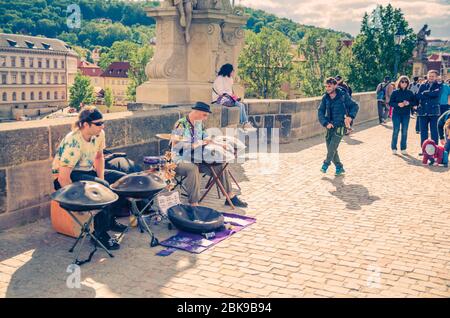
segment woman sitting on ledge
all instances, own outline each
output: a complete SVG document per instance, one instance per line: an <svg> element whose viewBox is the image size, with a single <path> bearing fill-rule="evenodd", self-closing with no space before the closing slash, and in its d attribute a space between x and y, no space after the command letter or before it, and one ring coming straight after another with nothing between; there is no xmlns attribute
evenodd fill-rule
<svg viewBox="0 0 450 318"><path fill-rule="evenodd" d="M254 129L251 123L249 122L248 117L246 110L245 104L240 101L233 93L233 86L234 82L233 78L235 73L233 65L229 64L224 64L221 68L215 81L214 82L212 92L212 98L213 102L224 106L231 107L240 107L240 123L243 129L248 131Z"/></svg>

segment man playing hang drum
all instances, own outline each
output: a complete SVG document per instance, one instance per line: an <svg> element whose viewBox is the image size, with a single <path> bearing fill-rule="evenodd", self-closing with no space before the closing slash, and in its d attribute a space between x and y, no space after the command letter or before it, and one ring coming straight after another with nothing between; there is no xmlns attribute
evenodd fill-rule
<svg viewBox="0 0 450 318"><path fill-rule="evenodd" d="M94 107L85 107L80 113L77 121L74 125L72 131L64 137L57 150L52 165L52 173L54 177L54 188L57 190L74 182L81 181L93 181L102 184L107 187L127 174L124 173L105 169L105 161L103 153L105 146L105 141L104 122L102 113ZM116 240L112 239L107 232L110 230L118 232L123 232L127 227L117 222L113 214L119 204L120 199L110 207L104 209L95 215L94 220L94 234L105 247L110 250L116 250L120 247Z"/></svg>
<svg viewBox="0 0 450 318"><path fill-rule="evenodd" d="M203 124L208 118L209 114L211 113L210 106L201 102L197 102L190 113L177 121L174 127L173 135L179 136L186 140L182 142L172 141L172 151L174 154L174 161L177 165L175 172L179 175L185 177L183 184L187 191L189 203L193 206L198 206L201 196L200 190L201 184L201 172L211 176L211 172L206 164L200 163L193 163L192 152L185 149L187 149L195 151L196 148L205 146L213 142L208 137ZM249 205L238 198L238 196L232 193L232 187L226 169L220 176L220 180L224 187L234 206L239 207L246 207ZM214 169L218 176L223 168L224 164L214 164L209 166ZM227 199L224 205L229 205Z"/></svg>

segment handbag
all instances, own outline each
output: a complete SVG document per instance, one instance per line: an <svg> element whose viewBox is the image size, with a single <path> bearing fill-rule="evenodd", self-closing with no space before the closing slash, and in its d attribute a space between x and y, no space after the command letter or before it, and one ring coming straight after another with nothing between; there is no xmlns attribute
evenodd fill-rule
<svg viewBox="0 0 450 318"><path fill-rule="evenodd" d="M235 106L237 99L234 97L226 93L224 93L218 97L215 103L228 107L232 107ZM217 95L219 95L215 89L213 88L214 93Z"/></svg>

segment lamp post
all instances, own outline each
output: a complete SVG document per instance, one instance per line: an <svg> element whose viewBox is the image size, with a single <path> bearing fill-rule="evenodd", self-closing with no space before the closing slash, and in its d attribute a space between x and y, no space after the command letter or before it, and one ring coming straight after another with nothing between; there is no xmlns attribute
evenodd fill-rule
<svg viewBox="0 0 450 318"><path fill-rule="evenodd" d="M393 79L396 79L397 77L399 60L400 58L400 48L403 41L405 37L405 35L402 27L400 27L394 36L395 48L395 57L394 70L394 74Z"/></svg>

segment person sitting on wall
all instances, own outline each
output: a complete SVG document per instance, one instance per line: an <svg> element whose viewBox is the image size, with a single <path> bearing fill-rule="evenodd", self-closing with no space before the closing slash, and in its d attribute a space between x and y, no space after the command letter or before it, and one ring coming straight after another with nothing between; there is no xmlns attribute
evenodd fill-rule
<svg viewBox="0 0 450 318"><path fill-rule="evenodd" d="M97 182L107 187L127 174L124 173L105 169L105 161L103 152L105 148L105 136L103 115L97 108L88 106L81 110L79 114L78 119L72 128L71 132L67 134L61 142L57 150L52 166L52 173L54 177L54 188L57 190L74 182L81 181L92 181ZM94 234L104 246L110 250L118 250L120 246L117 241L111 238L107 232L109 230L119 232L123 232L126 228L126 226L117 222L113 214L116 206L122 204L121 199L111 206L98 213L94 218Z"/></svg>
<svg viewBox="0 0 450 318"><path fill-rule="evenodd" d="M182 137L184 141L172 141L172 151L174 155L174 161L177 165L175 170L176 174L185 177L184 184L187 191L189 203L193 206L198 206L201 196L200 190L201 184L201 178L200 173L212 174L205 164L201 163L194 163L193 157L191 152L185 149L194 150L198 147L202 147L214 142L209 139L202 122L206 121L211 111L209 105L201 102L197 102L190 113L177 121L174 127L173 135ZM246 207L249 205L238 198L238 196L232 193L232 186L226 170L221 176L220 180L224 187L234 206L239 207ZM223 164L216 164L211 166L218 174L223 168ZM229 205L227 199L224 205Z"/></svg>
<svg viewBox="0 0 450 318"><path fill-rule="evenodd" d="M233 86L234 82L233 78L235 74L233 65L229 64L224 64L220 69L218 75L213 84L212 93L212 103L216 103L228 107L240 107L240 123L245 131L253 131L254 129L253 125L249 121L247 113L245 104L240 101L240 98L234 95L233 90Z"/></svg>

